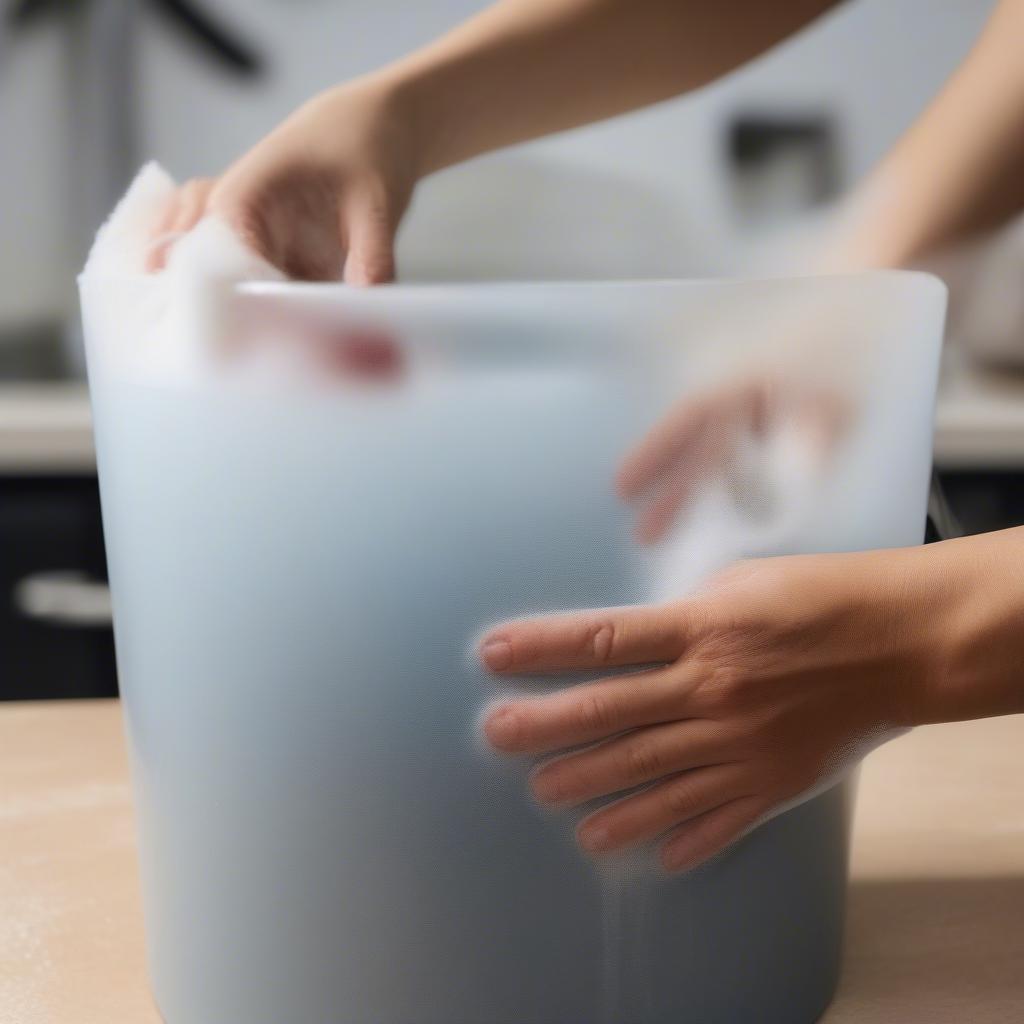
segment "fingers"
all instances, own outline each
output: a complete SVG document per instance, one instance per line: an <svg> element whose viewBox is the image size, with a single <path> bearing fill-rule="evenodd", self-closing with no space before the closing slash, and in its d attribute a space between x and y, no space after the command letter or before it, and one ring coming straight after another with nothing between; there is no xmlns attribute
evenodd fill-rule
<svg viewBox="0 0 1024 1024"><path fill-rule="evenodd" d="M635 499L658 480L679 459L687 456L694 445L705 440L721 415L719 396L713 395L698 399L691 399L682 401L646 435L622 463L616 481L618 492L626 500Z"/></svg>
<svg viewBox="0 0 1024 1024"><path fill-rule="evenodd" d="M362 184L340 199L335 189L316 177L298 175L274 187L234 179L217 189L211 201L215 183L212 179L194 179L177 190L151 230L152 246L144 260L147 272L162 270L178 237L190 230L211 207L230 224L250 249L296 280L335 281L342 272L346 283L361 285L383 283L394 278L393 240L397 221L379 190Z"/></svg>
<svg viewBox="0 0 1024 1024"><path fill-rule="evenodd" d="M762 812L762 803L754 797L750 796L733 800L686 822L673 831L662 844L660 854L662 866L669 872L690 870L719 853L744 835L759 822Z"/></svg>
<svg viewBox="0 0 1024 1024"><path fill-rule="evenodd" d="M650 783L669 775L722 762L728 759L728 749L718 724L701 719L692 719L641 729L595 747L550 762L536 770L531 777L531 788L538 801L552 806L567 807Z"/></svg>
<svg viewBox="0 0 1024 1024"><path fill-rule="evenodd" d="M678 470L673 472L660 493L645 507L638 513L635 528L635 536L642 544L652 544L662 539L675 522L681 508L691 496L694 489L698 482L695 475L684 470Z"/></svg>
<svg viewBox="0 0 1024 1024"><path fill-rule="evenodd" d="M204 215L209 197L215 183L213 179L197 178L189 181L177 189L165 207L161 216L151 228L150 236L154 243L146 254L145 269L151 273L164 269L171 249L179 236L189 231Z"/></svg>
<svg viewBox="0 0 1024 1024"><path fill-rule="evenodd" d="M211 192L215 183L213 179L192 179L184 185L180 191L180 199L175 223L171 226L171 230L183 232L190 230L202 217Z"/></svg>
<svg viewBox="0 0 1024 1024"><path fill-rule="evenodd" d="M345 255L345 242L338 225L336 209L325 200L320 208L314 203L299 202L299 197L290 197L288 201L268 201L264 207L252 208L246 217L251 225L249 233L252 249L295 281L337 282L341 276Z"/></svg>
<svg viewBox="0 0 1024 1024"><path fill-rule="evenodd" d="M341 275L345 250L344 225L339 214L339 195L334 181L302 167L248 166L244 157L241 166L227 173L210 198L210 209L227 222L248 249L292 279L311 281L337 281Z"/></svg>
<svg viewBox="0 0 1024 1024"><path fill-rule="evenodd" d="M636 536L643 543L653 543L661 539L673 525L683 505L699 485L723 470L733 456L738 439L746 431L761 433L766 429L768 382L756 379L732 384L701 396L692 396L681 402L651 430L622 463L616 481L618 492L625 500L635 500L654 488L659 488L637 515Z"/></svg>
<svg viewBox="0 0 1024 1024"><path fill-rule="evenodd" d="M550 696L528 698L503 704L489 714L484 723L484 733L492 746L503 753L530 754L547 753L598 741L627 730L677 719L685 702L677 673L674 679L667 670L658 669L594 683L569 687Z"/></svg>
<svg viewBox="0 0 1024 1024"><path fill-rule="evenodd" d="M364 286L389 282L394 279L395 271L393 246L395 226L383 201L368 195L355 197L350 201L346 233L348 240L348 251L345 259L343 278L346 284Z"/></svg>
<svg viewBox="0 0 1024 1024"><path fill-rule="evenodd" d="M508 674L542 673L650 664L675 660L685 648L689 629L680 604L659 606L626 607L549 616L506 623L491 631L481 642L480 657L486 668L495 673Z"/></svg>
<svg viewBox="0 0 1024 1024"><path fill-rule="evenodd" d="M577 839L583 849L592 853L612 852L654 839L672 828L747 795L744 791L743 767L735 764L723 764L683 772L609 806L586 818L577 829Z"/></svg>

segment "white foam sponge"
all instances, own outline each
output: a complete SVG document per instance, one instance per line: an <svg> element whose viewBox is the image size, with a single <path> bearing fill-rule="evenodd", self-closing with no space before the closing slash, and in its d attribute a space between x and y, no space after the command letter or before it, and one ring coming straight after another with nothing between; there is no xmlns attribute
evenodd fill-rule
<svg viewBox="0 0 1024 1024"><path fill-rule="evenodd" d="M149 162L141 169L105 223L99 230L83 270L83 278L133 275L144 273L146 256L154 242L152 227L177 187L170 175L155 162ZM246 247L225 221L213 215L205 217L189 232L181 237L171 249L166 269L163 273L168 277L217 278L236 282L246 280L280 280L284 275Z"/></svg>
<svg viewBox="0 0 1024 1024"><path fill-rule="evenodd" d="M211 214L201 219L193 229L174 241L164 270L146 274L146 255L157 241L152 230L177 187L171 176L153 161L142 168L97 235L80 278L91 366L97 360L92 352L102 352L102 358L116 354L160 372L180 371L192 373L208 365L228 336L231 304L235 286L243 281L283 279L284 275L248 248L225 221Z"/></svg>

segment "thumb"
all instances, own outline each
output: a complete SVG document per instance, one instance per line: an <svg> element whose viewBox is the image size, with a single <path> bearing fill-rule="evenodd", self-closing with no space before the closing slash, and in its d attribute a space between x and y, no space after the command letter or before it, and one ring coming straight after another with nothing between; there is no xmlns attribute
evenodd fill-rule
<svg viewBox="0 0 1024 1024"><path fill-rule="evenodd" d="M396 226L385 203L375 197L365 196L353 197L348 208L345 229L348 245L348 249L344 266L343 279L345 283L360 286L374 285L391 281L395 275L394 250L394 238Z"/></svg>

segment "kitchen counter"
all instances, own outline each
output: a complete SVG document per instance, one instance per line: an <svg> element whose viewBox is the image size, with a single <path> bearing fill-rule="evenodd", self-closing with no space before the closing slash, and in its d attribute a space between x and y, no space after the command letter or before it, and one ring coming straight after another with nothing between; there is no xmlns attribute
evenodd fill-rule
<svg viewBox="0 0 1024 1024"><path fill-rule="evenodd" d="M1024 371L992 370L969 363L958 350L948 347L945 354L935 413L934 458L938 470L1003 469L1024 469Z"/></svg>
<svg viewBox="0 0 1024 1024"><path fill-rule="evenodd" d="M95 474L95 464L91 411L86 384L80 381L8 383L0 384L0 472L42 474Z"/></svg>
<svg viewBox="0 0 1024 1024"><path fill-rule="evenodd" d="M1024 469L1024 373L986 371L969 365L956 350L948 349L936 410L935 461L939 469ZM79 474L96 472L88 394L84 382L71 382L0 385L0 472L57 473Z"/></svg>
<svg viewBox="0 0 1024 1024"><path fill-rule="evenodd" d="M839 994L823 1024L1008 1024L1024 1017L1024 717L924 728L873 753L864 767L856 821L844 975ZM0 1024L160 1024L146 986L131 804L118 703L110 701L0 705L0 1019Z"/></svg>

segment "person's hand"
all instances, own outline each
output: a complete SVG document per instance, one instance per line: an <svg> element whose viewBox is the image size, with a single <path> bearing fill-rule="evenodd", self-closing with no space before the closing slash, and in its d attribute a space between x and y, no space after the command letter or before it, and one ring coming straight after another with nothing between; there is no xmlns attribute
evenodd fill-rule
<svg viewBox="0 0 1024 1024"><path fill-rule="evenodd" d="M208 211L224 218L254 251L293 279L329 280L341 277L350 284L373 284L391 280L394 275L393 238L408 203L417 177L413 133L392 92L377 79L364 79L330 90L309 101L234 164L218 179L191 180L180 188L151 232L154 242L146 267L151 271L162 269L175 239L195 225Z"/></svg>
<svg viewBox="0 0 1024 1024"><path fill-rule="evenodd" d="M622 797L583 819L577 839L587 852L610 852L658 839L662 866L672 871L694 867L840 771L893 731L934 717L923 696L950 661L951 619L959 588L945 545L853 554L781 557L741 563L720 575L704 592L670 604L575 613L507 623L487 634L479 650L484 667L499 675L537 675L567 671L625 669L627 673L501 703L484 718L483 731L492 748L511 755L562 755L541 764L530 776L533 794L542 804L567 809L600 797Z"/></svg>
<svg viewBox="0 0 1024 1024"><path fill-rule="evenodd" d="M620 497L637 505L635 532L641 543L654 543L663 538L701 487L737 469L735 463L746 439L764 443L773 434L784 430L799 438L809 460L822 467L845 432L850 418L850 402L836 389L766 372L738 378L679 401L628 454L619 468L616 484Z"/></svg>

